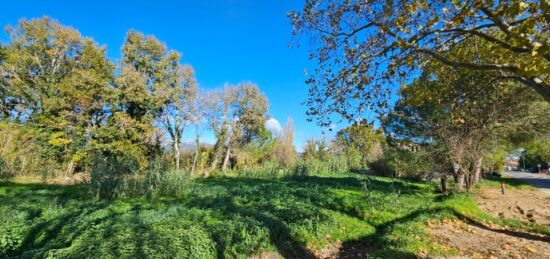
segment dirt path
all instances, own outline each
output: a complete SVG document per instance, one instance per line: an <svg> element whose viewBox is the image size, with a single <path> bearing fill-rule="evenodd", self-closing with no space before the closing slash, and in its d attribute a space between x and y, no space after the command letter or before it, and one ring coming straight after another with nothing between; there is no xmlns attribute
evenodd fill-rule
<svg viewBox="0 0 550 259"><path fill-rule="evenodd" d="M544 225L550 224L550 195L537 191L509 189L506 190L504 196L499 189L486 188L481 191L477 198L480 208L495 217L511 218L519 220L533 222Z"/></svg>
<svg viewBox="0 0 550 259"><path fill-rule="evenodd" d="M440 245L456 252L460 255L469 258L532 258L536 259L543 258L550 259L550 236L546 235L516 231L493 224L484 225L473 222L453 221L447 220L442 222L430 224L429 230ZM503 195L500 189L486 187L482 189L476 199L481 209L495 217L512 218L517 220L534 222L541 225L550 225L550 196L543 192L529 190L507 189Z"/></svg>
<svg viewBox="0 0 550 259"><path fill-rule="evenodd" d="M469 258L524 258L529 259L550 258L550 237L541 235L514 231L501 228L497 226L489 226L468 224L457 219L456 221L445 221L436 225L432 225L429 231L434 235L439 244L451 250L457 251L460 255Z"/></svg>

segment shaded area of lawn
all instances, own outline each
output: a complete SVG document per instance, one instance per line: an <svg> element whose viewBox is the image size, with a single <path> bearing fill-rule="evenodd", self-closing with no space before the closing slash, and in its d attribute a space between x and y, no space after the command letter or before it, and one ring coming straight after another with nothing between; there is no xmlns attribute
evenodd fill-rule
<svg viewBox="0 0 550 259"><path fill-rule="evenodd" d="M189 187L185 198L148 201L144 199L124 199L97 201L91 199L84 186L63 186L4 183L0 184L0 256L47 257L141 257L180 258L245 257L263 252L274 251L287 258L311 258L318 254L321 248L336 244L341 256L357 252L386 257L413 258L418 250L437 249L424 234L423 225L429 219L478 213L474 202L465 195L443 198L433 192L433 187L425 184L369 176L366 192L356 174L312 176L272 180L234 177L219 177L197 180Z"/></svg>

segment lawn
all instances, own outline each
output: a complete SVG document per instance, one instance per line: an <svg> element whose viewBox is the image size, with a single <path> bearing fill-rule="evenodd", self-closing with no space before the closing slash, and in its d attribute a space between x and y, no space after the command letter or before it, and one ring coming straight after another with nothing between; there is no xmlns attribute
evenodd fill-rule
<svg viewBox="0 0 550 259"><path fill-rule="evenodd" d="M383 257L414 258L420 251L435 254L443 253L443 249L433 243L423 230L427 221L447 217L458 217L481 221L488 220L498 221L481 212L469 194L446 196L435 193L433 184L377 177L364 178L353 174L326 175L294 178L266 179L235 177L214 177L196 180L188 186L185 196L181 198L147 200L137 199L93 200L83 185L69 186L5 182L0 185L0 257L66 257L71 258L94 257L131 258L139 257L172 258L210 258L214 257L245 258L263 253L269 253L286 257L313 257L330 251L342 254L357 253ZM530 227L521 222L518 226Z"/></svg>

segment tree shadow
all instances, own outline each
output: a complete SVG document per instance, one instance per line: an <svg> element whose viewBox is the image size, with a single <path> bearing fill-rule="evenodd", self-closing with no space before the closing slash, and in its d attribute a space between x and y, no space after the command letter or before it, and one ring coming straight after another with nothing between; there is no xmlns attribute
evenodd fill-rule
<svg viewBox="0 0 550 259"><path fill-rule="evenodd" d="M479 222L471 218L459 213L454 214L461 220L471 225L490 231L497 233L505 234L509 236L525 239L535 241L550 242L550 236L546 235L535 235L530 233L511 230L509 229L503 229L493 228Z"/></svg>
<svg viewBox="0 0 550 259"><path fill-rule="evenodd" d="M319 223L328 222L327 210L338 212L364 221L357 206L356 200L350 205L344 205L344 200L331 194L330 189L351 190L354 194L354 199L364 199L359 194L362 190L362 183L355 177L329 177L307 176L300 178L289 178L274 180L238 177L217 177L204 180L197 180L196 186L185 199L178 198L147 202L145 207L143 201L120 200L91 201L83 186L76 187L33 184L29 185L15 184L7 185L16 188L3 196L10 198L0 201L0 205L16 210L27 210L28 220L33 221L38 220L27 231L21 247L9 254L13 256L30 255L46 258L49 249L65 250L63 255L74 256L91 253L100 256L105 254L115 257L147 257L150 252L145 247L164 250L167 255L175 252L163 233L138 217L143 211L175 208L175 218L179 217L177 209L181 209L185 213L196 211L209 216L203 218L196 216L187 223L202 227L213 241L215 251L218 257L232 256L226 247L233 244L222 240L224 232L212 228L209 221L227 222L242 218L249 218L267 230L267 240L284 258L315 258L314 254L293 230L295 226L307 221L311 221ZM342 244L341 257L352 257L358 247L368 247L368 252L375 250L380 254L401 258L413 257L416 255L398 250L385 238L393 226L414 220L425 213L436 213L429 210L419 210L405 216L377 226L374 233L355 241L347 241ZM422 189L417 185L382 179L370 178L370 190L389 195L399 189L403 195L416 193ZM43 212L39 210L33 211L33 200L44 203L53 202L56 207L74 206L66 212L43 218ZM120 211L114 206L118 201L132 208ZM170 220L165 223L171 227L176 223ZM247 225L238 226L246 230ZM95 215L97 211L102 211L99 216Z"/></svg>
<svg viewBox="0 0 550 259"><path fill-rule="evenodd" d="M536 241L550 242L550 236L544 235L536 235L528 233L511 230L493 228L481 223L473 218L463 214L451 208L445 207L439 207L441 208L423 209L416 210L406 215L376 226L374 233L363 237L357 240L352 240L343 242L338 254L338 258L358 258L353 255L374 253L378 256L384 257L401 258L417 258L417 255L395 249L396 244L386 238L394 228L396 226L419 220L419 218L427 215L444 214L452 215L468 224L482 228L496 233L500 233L519 238Z"/></svg>

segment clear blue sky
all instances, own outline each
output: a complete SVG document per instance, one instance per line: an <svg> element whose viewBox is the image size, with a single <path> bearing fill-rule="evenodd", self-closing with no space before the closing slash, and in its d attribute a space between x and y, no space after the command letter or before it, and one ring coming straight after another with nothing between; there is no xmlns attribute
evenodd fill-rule
<svg viewBox="0 0 550 259"><path fill-rule="evenodd" d="M78 3L74 1L9 1L2 3L2 15L0 15L0 25L16 25L19 19L49 16L58 20L63 24L76 28L85 36L92 37L102 45L106 45L109 57L115 61L120 58L120 49L127 31L131 29L154 35L169 47L184 54L182 62L194 66L200 87L207 88L221 87L224 83L237 83L243 81L251 81L259 85L270 101L270 115L284 125L287 117L293 117L295 124L295 143L299 150L307 138L321 136L321 129L314 124L307 122L305 114L306 108L300 104L305 100L307 92L305 69L311 71L314 66L308 59L308 46L303 44L300 48L288 48L292 39L290 22L286 16L287 11L300 9L304 1L290 0L204 0L198 1L85 1ZM0 40L7 42L7 35L3 33ZM206 135L206 141L212 141L212 136Z"/></svg>

